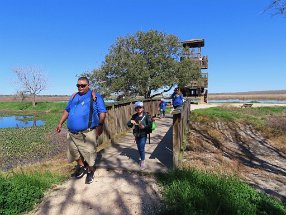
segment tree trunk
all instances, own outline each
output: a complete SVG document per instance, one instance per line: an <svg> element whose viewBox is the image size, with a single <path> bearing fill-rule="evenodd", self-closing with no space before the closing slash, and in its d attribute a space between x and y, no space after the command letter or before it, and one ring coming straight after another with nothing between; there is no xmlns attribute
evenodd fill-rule
<svg viewBox="0 0 286 215"><path fill-rule="evenodd" d="M37 95L33 94L33 107L37 106L36 105L36 96Z"/></svg>

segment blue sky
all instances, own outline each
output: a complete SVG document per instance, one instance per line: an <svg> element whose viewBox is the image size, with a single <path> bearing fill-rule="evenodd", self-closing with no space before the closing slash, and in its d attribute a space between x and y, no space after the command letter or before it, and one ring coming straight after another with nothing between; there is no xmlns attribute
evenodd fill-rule
<svg viewBox="0 0 286 215"><path fill-rule="evenodd" d="M147 31L153 29L178 36L182 41L195 38L205 38L205 46L202 50L202 55L208 55L209 61L209 93L286 89L286 40L286 17L280 16L272 16L262 11L269 5L271 0L195 0L147 0L143 1L135 0L108 0L104 1L88 0L0 0L0 79L3 84L0 90L0 95L14 94L17 90L15 84L16 76L12 73L13 68L32 66L41 68L48 78L47 89L40 94L46 94L59 95L70 94L77 91L75 85L77 80L76 75L88 70L92 70L101 64L110 47L115 41L117 37L133 34L137 31Z"/></svg>

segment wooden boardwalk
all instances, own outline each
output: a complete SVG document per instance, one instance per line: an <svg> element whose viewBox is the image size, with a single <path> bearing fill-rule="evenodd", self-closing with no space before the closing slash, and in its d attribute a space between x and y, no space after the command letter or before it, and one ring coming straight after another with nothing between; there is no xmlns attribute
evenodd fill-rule
<svg viewBox="0 0 286 215"><path fill-rule="evenodd" d="M157 127L153 133L151 133L150 144L148 138L145 148L146 152L145 157L145 167L144 172L162 172L166 171L170 168L172 168L173 157L172 146L172 126L173 120L172 115L166 115L166 118L156 119ZM112 169L118 169L132 171L139 171L139 156L136 143L134 143L134 137L132 133L132 128L130 131L120 137L109 146L100 151L97 156L96 165L97 168Z"/></svg>

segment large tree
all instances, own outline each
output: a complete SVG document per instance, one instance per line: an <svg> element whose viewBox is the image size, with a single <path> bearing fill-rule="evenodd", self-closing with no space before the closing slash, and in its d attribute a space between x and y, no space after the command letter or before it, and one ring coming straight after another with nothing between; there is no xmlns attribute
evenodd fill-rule
<svg viewBox="0 0 286 215"><path fill-rule="evenodd" d="M18 79L19 86L22 92L24 92L30 94L33 98L32 102L34 107L36 104L36 95L37 95L45 89L46 89L46 79L43 74L43 72L39 69L34 67L30 67L24 68L20 67L22 68L18 68L14 69L14 73L15 73Z"/></svg>
<svg viewBox="0 0 286 215"><path fill-rule="evenodd" d="M138 32L133 35L118 38L116 42L112 46L103 63L100 69L96 70L93 74L95 79L100 81L101 90L105 89L105 94L118 93L121 95L130 97L139 95L145 98L151 98L157 95L168 91L176 85L184 85L194 78L198 78L200 74L199 66L193 61L189 59L179 62L183 47L179 39L175 36L152 30L147 32Z"/></svg>

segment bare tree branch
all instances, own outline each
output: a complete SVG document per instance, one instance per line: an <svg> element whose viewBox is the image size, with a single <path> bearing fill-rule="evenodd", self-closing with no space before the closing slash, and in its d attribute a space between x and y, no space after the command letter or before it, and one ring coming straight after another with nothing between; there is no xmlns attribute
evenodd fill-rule
<svg viewBox="0 0 286 215"><path fill-rule="evenodd" d="M37 105L36 104L36 95L37 95L45 89L46 89L46 85L47 81L42 72L39 68L31 67L29 67L25 68L21 67L13 70L17 77L18 78L19 86L21 89L21 91L26 92L31 95L33 96L33 106Z"/></svg>
<svg viewBox="0 0 286 215"><path fill-rule="evenodd" d="M171 90L171 88L175 85L171 85L168 89L164 90L159 93L154 94L149 98L152 98L159 95L163 94L165 92L169 92L167 91Z"/></svg>

